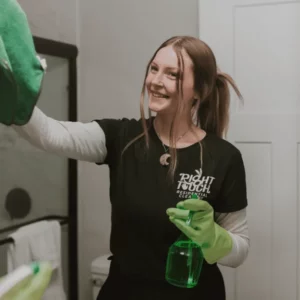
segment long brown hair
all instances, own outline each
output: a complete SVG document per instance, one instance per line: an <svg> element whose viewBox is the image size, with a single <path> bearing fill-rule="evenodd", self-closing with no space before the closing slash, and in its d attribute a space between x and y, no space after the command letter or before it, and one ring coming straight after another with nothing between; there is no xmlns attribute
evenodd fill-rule
<svg viewBox="0 0 300 300"><path fill-rule="evenodd" d="M172 45L173 48L177 55L178 61L179 75L176 83L179 100L175 102L176 108L176 112L173 119L169 135L171 161L170 163L169 174L173 179L177 164L176 137L174 128L184 109L185 104L184 101L180 101L183 97L183 79L184 62L182 54L183 49L187 53L193 63L194 83L194 88L195 92L199 97L199 101L194 101L191 114L196 125L208 133L212 133L222 138L225 137L228 129L229 121L230 92L229 87L230 84L240 99L243 99L234 81L229 75L218 71L215 57L210 47L204 42L197 38L189 36L175 36L165 41L154 53L147 66L140 98L140 110L143 127L143 132L127 144L123 152L134 142L144 136L147 147L149 147L149 129L152 124L148 122L145 117L145 112L144 103L146 88L146 80L150 66L158 51L163 48Z"/></svg>

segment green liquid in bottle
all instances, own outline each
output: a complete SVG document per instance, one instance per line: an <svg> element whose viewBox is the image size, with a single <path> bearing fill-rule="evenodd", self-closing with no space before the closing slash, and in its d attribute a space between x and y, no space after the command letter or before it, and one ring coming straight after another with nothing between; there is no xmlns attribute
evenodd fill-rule
<svg viewBox="0 0 300 300"><path fill-rule="evenodd" d="M170 246L169 250L167 260L166 272L165 277L168 282L173 285L178 287L187 288L191 288L195 287L198 283L204 259L203 254L201 248L198 244L194 242L185 235L181 234L177 241ZM190 225L192 217L192 213L190 213L189 218L186 223ZM198 197L193 194L192 198L196 199Z"/></svg>
<svg viewBox="0 0 300 300"><path fill-rule="evenodd" d="M200 246L182 235L174 244L170 247L167 260L166 279L169 283L178 287L188 288L192 288L196 286L198 282L202 267L203 261L203 255Z"/></svg>

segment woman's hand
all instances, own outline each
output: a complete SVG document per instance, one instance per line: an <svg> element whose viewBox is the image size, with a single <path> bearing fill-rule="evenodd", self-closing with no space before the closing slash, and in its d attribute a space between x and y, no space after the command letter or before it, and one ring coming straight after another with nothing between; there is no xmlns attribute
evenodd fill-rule
<svg viewBox="0 0 300 300"><path fill-rule="evenodd" d="M176 208L169 208L167 211L170 221L174 223L177 227L180 230L193 241L201 246L204 257L208 263L212 264L215 263L230 252L232 248L232 238L226 230L214 222L214 211L211 205L206 201L198 199L188 199L178 203ZM190 223L186 222L190 219Z"/></svg>

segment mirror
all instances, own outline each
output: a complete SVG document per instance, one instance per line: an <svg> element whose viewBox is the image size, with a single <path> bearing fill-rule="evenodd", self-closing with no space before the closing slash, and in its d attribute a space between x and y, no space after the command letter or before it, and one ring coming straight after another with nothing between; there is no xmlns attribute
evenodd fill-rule
<svg viewBox="0 0 300 300"><path fill-rule="evenodd" d="M76 162L71 160L47 153L33 146L17 134L13 128L0 124L0 167L2 171L0 175L0 224L1 240L6 238L13 231L3 232L6 228L48 216L57 216L68 217L69 224L61 226L61 238L63 279L66 292L72 299L76 299L76 288L68 293L68 281L76 282L77 274L77 219L76 176L77 166ZM47 68L44 79L41 93L37 106L46 114L58 120L76 120L76 66L77 47L35 37L36 49L40 57L45 59L47 63ZM6 256L7 245L1 245L0 250L0 276L6 274L7 269ZM68 255L70 250L72 248L72 255ZM69 274L72 274L73 279L69 278Z"/></svg>

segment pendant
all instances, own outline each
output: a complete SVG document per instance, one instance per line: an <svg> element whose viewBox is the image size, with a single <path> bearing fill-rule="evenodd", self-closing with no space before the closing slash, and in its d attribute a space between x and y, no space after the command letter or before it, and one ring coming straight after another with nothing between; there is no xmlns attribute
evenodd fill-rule
<svg viewBox="0 0 300 300"><path fill-rule="evenodd" d="M170 157L172 156L168 153L163 154L160 158L160 164L164 166L167 165L169 165L169 162L167 161L169 157Z"/></svg>

